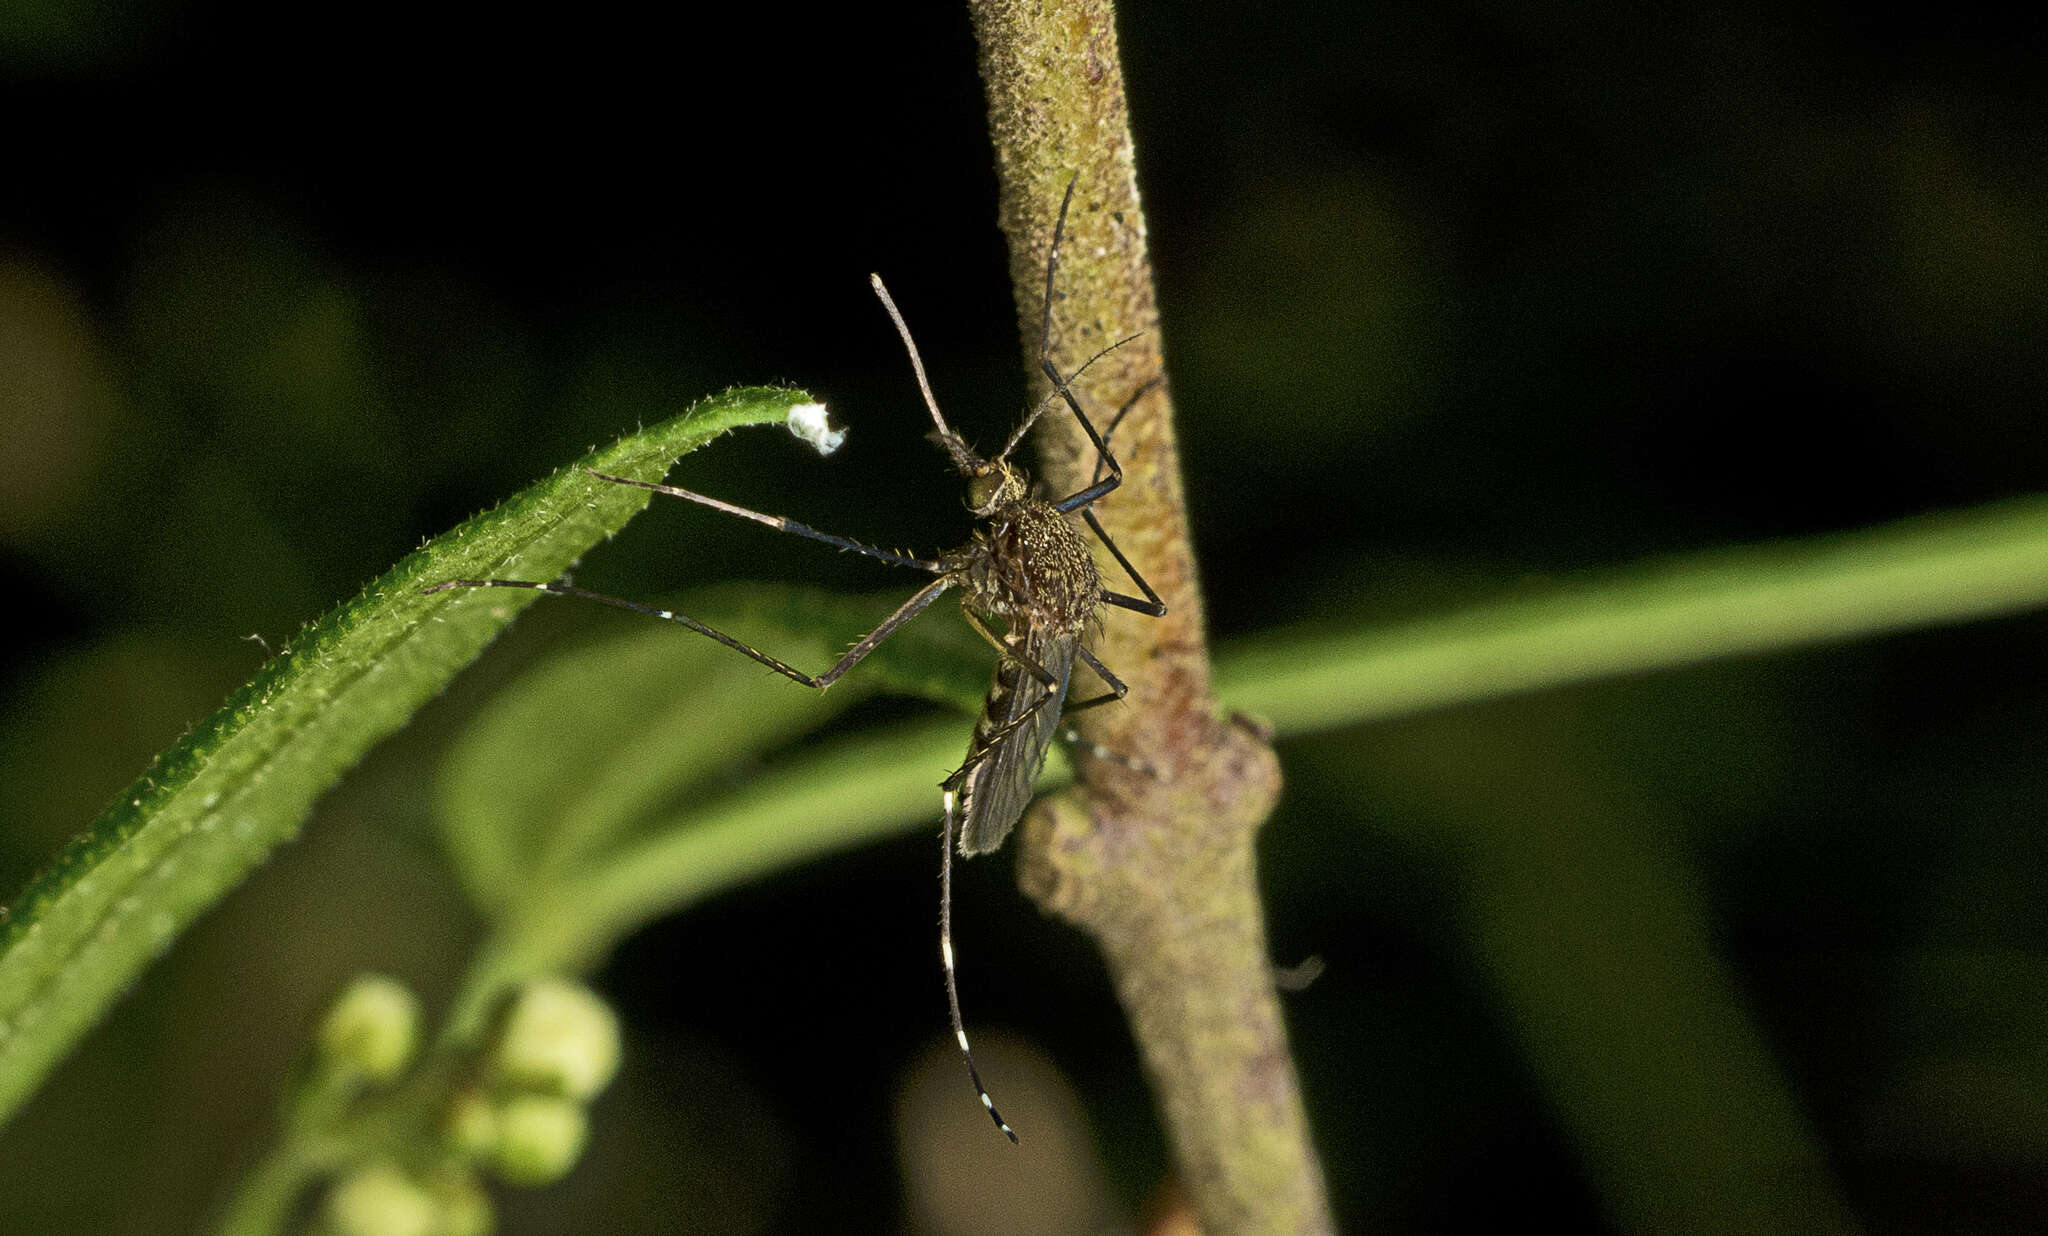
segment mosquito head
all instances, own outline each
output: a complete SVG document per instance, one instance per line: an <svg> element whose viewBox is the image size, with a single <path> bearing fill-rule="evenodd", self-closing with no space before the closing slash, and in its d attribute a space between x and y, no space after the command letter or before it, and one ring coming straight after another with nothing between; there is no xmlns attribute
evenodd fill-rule
<svg viewBox="0 0 2048 1236"><path fill-rule="evenodd" d="M1027 484L1022 473L1006 461L999 459L983 463L969 471L965 504L976 517L986 517L1001 507L1022 500L1027 494Z"/></svg>

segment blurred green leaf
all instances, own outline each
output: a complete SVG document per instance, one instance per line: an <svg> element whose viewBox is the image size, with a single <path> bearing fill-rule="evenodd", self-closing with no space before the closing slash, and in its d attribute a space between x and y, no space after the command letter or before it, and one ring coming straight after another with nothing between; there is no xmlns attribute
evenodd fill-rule
<svg viewBox="0 0 2048 1236"><path fill-rule="evenodd" d="M420 549L302 634L221 708L165 754L27 888L0 925L0 1120L11 1114L111 1002L195 917L230 891L269 850L292 836L318 796L374 743L400 726L537 594L496 590L426 596L421 589L442 579L472 577L553 578L642 508L650 495L565 469ZM580 463L626 476L654 479L678 456L737 426L776 422L808 395L790 390L745 387L701 402L686 413L593 454Z"/></svg>
<svg viewBox="0 0 2048 1236"><path fill-rule="evenodd" d="M899 631L828 692L796 685L681 626L655 622L554 657L499 694L451 751L436 787L436 814L446 846L474 902L493 916L533 896L535 884L647 829L687 798L706 798L746 778L762 757L881 687L971 707L989 677L990 653L963 623L927 613ZM815 589L756 584L694 592L676 608L800 668L818 673L901 603L922 577L902 589L872 596L846 596Z"/></svg>
<svg viewBox="0 0 2048 1236"><path fill-rule="evenodd" d="M1534 1077L1621 1230L1714 1233L1844 1233L1855 1230L1817 1133L1807 1122L1736 975L1722 956L1703 879L1653 799L1639 793L1572 703L1531 699L1376 730L1370 748L1327 744L1316 764L1440 864L1474 973L1487 985L1523 1064Z"/></svg>
<svg viewBox="0 0 2048 1236"><path fill-rule="evenodd" d="M451 751L438 784L435 804L444 839L473 897L512 937L550 941L530 962L544 968L584 963L641 923L696 896L795 860L886 833L936 809L936 785L965 752L966 728L952 719L778 759L775 752L873 691L890 690L972 710L985 690L993 655L976 634L948 614L926 614L903 627L828 692L805 690L687 630L656 622L555 657L500 694ZM902 604L909 589L858 596L784 585L745 584L697 591L677 605L683 611L813 673Z"/></svg>
<svg viewBox="0 0 2048 1236"><path fill-rule="evenodd" d="M1674 557L1547 589L1537 596L1492 601L1405 623L1321 632L1271 631L1225 650L1219 672L1219 693L1227 702L1267 718L1288 735L1407 715L1551 687L1750 654L2016 613L2048 605L2048 498L2032 496L1845 533Z"/></svg>
<svg viewBox="0 0 2048 1236"><path fill-rule="evenodd" d="M968 729L958 718L948 717L893 725L874 733L835 740L763 767L759 774L706 802L677 809L628 844L542 887L519 901L493 956L482 958L468 988L479 997L535 972L587 969L617 942L654 919L744 881L895 834L924 821L937 836L940 782L964 755ZM1063 781L1064 769L1050 766L1045 784Z"/></svg>
<svg viewBox="0 0 2048 1236"><path fill-rule="evenodd" d="M1999 1167L2027 1180L2038 1179L2041 1164L2048 1159L2048 1056L2037 1042L2026 1047L1955 1046L1929 1057L1904 1060L1863 1112L1862 1137L1880 1153L1899 1159L1958 1163L1980 1171Z"/></svg>
<svg viewBox="0 0 2048 1236"><path fill-rule="evenodd" d="M930 811L928 796L963 738L923 728L766 767L760 759L831 711L727 651L667 629L647 629L579 653L511 692L452 760L439 795L446 829L479 902L507 914L507 955L484 963L512 970L588 964L622 935L700 895L778 866L890 832ZM1702 659L2027 608L2048 600L2048 507L2021 501L1839 536L1675 559L1618 580L1596 580L1540 598L1472 608L1396 628L1268 640L1224 656L1217 674L1226 700L1251 706L1287 735ZM683 612L820 668L841 642L872 627L903 594L848 598L810 589L749 585L696 596ZM985 687L991 655L962 624L925 618L889 640L832 694L890 688L970 707Z"/></svg>

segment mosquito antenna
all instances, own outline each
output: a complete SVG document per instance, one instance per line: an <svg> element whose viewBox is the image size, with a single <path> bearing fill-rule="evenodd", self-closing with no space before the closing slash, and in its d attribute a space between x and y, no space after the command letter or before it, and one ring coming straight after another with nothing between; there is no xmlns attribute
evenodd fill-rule
<svg viewBox="0 0 2048 1236"><path fill-rule="evenodd" d="M1076 380L1094 364L1116 350L1142 337L1145 332L1138 332L1118 340L1099 351L1057 387L1050 391L1028 415L1008 439L1002 451L995 457L999 460L1005 460L1021 442L1031 428L1060 394L1061 389Z"/></svg>
<svg viewBox="0 0 2048 1236"><path fill-rule="evenodd" d="M980 1100L1000 1130L1014 1145L1019 1137L998 1112L978 1072L966 1034L958 995L951 927L952 876L954 839L954 824L957 799L954 791L948 790L943 793L944 825L942 830L941 955L945 973L946 990L955 1038Z"/></svg>
<svg viewBox="0 0 2048 1236"><path fill-rule="evenodd" d="M891 319L908 352L921 393L935 423L937 440L947 451L961 472L970 474L983 463L950 428L945 421L931 389L921 357L906 322L878 274L871 274L871 285Z"/></svg>

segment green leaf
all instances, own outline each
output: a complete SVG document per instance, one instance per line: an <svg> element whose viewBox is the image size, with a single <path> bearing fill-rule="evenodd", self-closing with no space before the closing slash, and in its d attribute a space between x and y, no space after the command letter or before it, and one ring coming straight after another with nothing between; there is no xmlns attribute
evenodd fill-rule
<svg viewBox="0 0 2048 1236"><path fill-rule="evenodd" d="M538 593L492 590L424 595L423 587L450 578L553 578L645 506L647 492L600 482L572 468L563 470L425 546L309 628L220 709L167 752L27 888L0 924L0 1120L10 1115L119 994L194 918L233 888L272 848L293 836L316 799L377 741L400 726ZM688 412L578 461L581 465L640 479L657 479L675 458L738 426L776 422L809 396L789 389L743 388L701 402Z"/></svg>
<svg viewBox="0 0 2048 1236"><path fill-rule="evenodd" d="M1673 557L1544 589L1536 595L1466 606L1450 613L1390 626L1353 626L1333 631L1269 631L1226 650L1218 660L1220 697L1269 720L1288 737L1574 683L2020 612L2048 605L2048 497L2032 496L1837 534Z"/></svg>
<svg viewBox="0 0 2048 1236"><path fill-rule="evenodd" d="M1702 870L1673 838L1683 830L1635 790L1629 770L1604 746L1581 735L1578 711L1536 702L1515 712L1510 723L1455 714L1377 732L1371 744L1327 742L1308 757L1416 852L1430 854L1466 945L1474 979L1490 992L1528 1067L1621 1230L1821 1234L1853 1231L1817 1132L1807 1122L1736 971L1722 953Z"/></svg>
<svg viewBox="0 0 2048 1236"><path fill-rule="evenodd" d="M646 840L662 821L727 792L760 770L762 758L877 689L887 689L971 708L986 685L992 654L963 622L928 612L903 627L827 692L805 689L687 629L655 621L547 660L498 695L451 750L435 790L436 814L446 845L474 901L494 918L532 905L539 884L576 875L621 845ZM819 672L902 603L910 588L858 597L784 585L746 584L694 592L675 608L802 669Z"/></svg>
<svg viewBox="0 0 2048 1236"><path fill-rule="evenodd" d="M548 893L522 922L518 943L539 968L580 968L593 964L614 944L652 920L744 881L926 825L932 832L936 869L940 803L939 783L964 756L969 729L958 718L948 717L895 725L870 734L841 739L795 755L700 806L682 809L650 830L644 840L621 849ZM1049 766L1041 785L1052 786L1067 780L1065 768Z"/></svg>
<svg viewBox="0 0 2048 1236"><path fill-rule="evenodd" d="M508 930L527 939L523 964L584 965L623 934L697 896L792 861L885 834L930 814L928 791L958 753L965 732L941 727L870 746L839 745L767 766L762 759L804 729L805 692L688 633L652 629L627 635L504 704L526 718L479 742L495 749L473 770L444 782L443 809L466 846L482 849L563 829L573 864L556 860L541 888L530 852L469 864L484 904L504 904L491 890L516 889L521 895ZM1254 707L1290 735L1620 673L2022 609L2048 599L2048 507L2032 500L1825 538L1692 556L1399 627L1265 639L1225 657L1217 673L1225 698ZM813 670L888 612L908 590L863 598L755 585L689 597L682 610ZM992 655L962 623L924 616L893 638L829 694L888 688L971 708L985 689ZM653 707L595 707L592 699L627 699L635 674L672 674ZM554 788L519 805L503 794L484 812L473 808L495 777Z"/></svg>
<svg viewBox="0 0 2048 1236"><path fill-rule="evenodd" d="M929 822L936 832L939 783L964 755L969 728L958 716L919 721L853 737L794 742L860 696L883 690L935 699L970 714L986 689L994 654L956 615L926 613L902 628L828 692L809 691L687 630L656 622L557 656L529 672L490 704L447 758L435 795L437 820L458 870L495 927L459 993L443 1037L459 1043L479 1032L499 992L534 974L587 969L632 931L701 897L760 875ZM780 585L744 584L693 592L675 608L811 671L820 669L907 599L909 588L862 596Z"/></svg>

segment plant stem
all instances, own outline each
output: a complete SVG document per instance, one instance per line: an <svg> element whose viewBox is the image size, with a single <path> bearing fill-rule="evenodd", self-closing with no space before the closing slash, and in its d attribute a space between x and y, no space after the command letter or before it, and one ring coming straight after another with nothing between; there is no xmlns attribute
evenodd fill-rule
<svg viewBox="0 0 2048 1236"><path fill-rule="evenodd" d="M1085 715L1091 737L1158 770L1143 776L1115 761L1085 761L1082 786L1039 802L1021 832L1020 877L1030 895L1089 931L1103 950L1156 1092L1186 1190L1205 1229L1212 1233L1325 1233L1333 1227L1271 979L1253 862L1253 840L1279 792L1278 767L1264 737L1217 719L1196 570L1186 523L1168 390L1162 381L1138 398L1114 440L1126 481L1099 509L1107 530L1169 606L1166 618L1113 614L1093 647L1132 687L1125 704ZM1050 351L1065 375L1125 337L1136 336L1071 379L1072 392L1100 421L1165 374L1113 19L1109 0L1044 5L1002 0L971 0L1001 187L1001 214L1035 399L1049 389L1038 369L1048 247L1063 193L1075 181L1053 304ZM1040 475L1054 493L1073 493L1090 483L1096 450L1072 416L1046 416L1039 424ZM1119 568L1103 557L1107 587L1125 589Z"/></svg>
<svg viewBox="0 0 2048 1236"><path fill-rule="evenodd" d="M264 1159L241 1180L215 1229L216 1236L275 1236L283 1231L301 1193L326 1167L318 1158L307 1154L299 1143L290 1139L273 1148Z"/></svg>
<svg viewBox="0 0 2048 1236"><path fill-rule="evenodd" d="M348 1157L348 1138L336 1138L332 1128L344 1115L355 1088L338 1077L314 1075L300 1080L300 1089L291 1097L283 1128L275 1144L239 1182L214 1228L218 1236L273 1236L284 1231L302 1192Z"/></svg>

